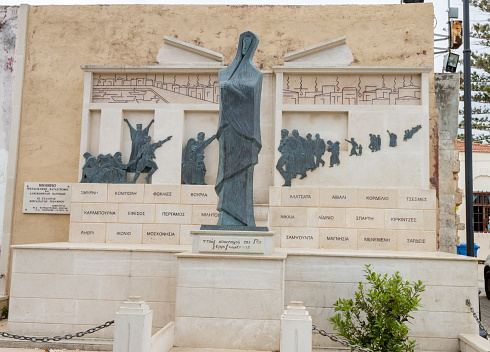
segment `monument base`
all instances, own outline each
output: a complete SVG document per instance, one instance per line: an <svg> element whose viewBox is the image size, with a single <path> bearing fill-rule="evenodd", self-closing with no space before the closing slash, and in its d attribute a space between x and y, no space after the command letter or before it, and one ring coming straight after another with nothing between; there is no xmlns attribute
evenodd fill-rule
<svg viewBox="0 0 490 352"><path fill-rule="evenodd" d="M177 255L178 269L175 322L175 346L184 347L278 351L280 346L280 317L284 310L284 282L283 278L286 254L266 256L248 255L200 254L186 252Z"/></svg>
<svg viewBox="0 0 490 352"><path fill-rule="evenodd" d="M220 226L216 226L216 229L204 230L203 229L190 232L193 237L192 253L211 253L216 254L239 255L243 254L256 255L271 255L274 248L274 232L264 231L238 231L240 230L230 231L222 230ZM239 228L248 228L242 227Z"/></svg>
<svg viewBox="0 0 490 352"><path fill-rule="evenodd" d="M215 348L221 347L262 350L278 350L280 317L285 307L283 302L302 301L317 327L333 334L333 325L326 320L335 313L333 305L338 298L353 298L359 282L363 280L364 264L370 264L377 273L391 274L397 270L408 281L422 280L427 289L422 295L422 307L413 314L410 337L416 340L420 351L459 351L459 334L478 334L478 326L465 303L468 297L477 308L478 294L477 259L439 252L419 253L415 252L308 249L276 249L272 255L207 253L191 253L191 246L173 245L82 243L49 243L12 246L13 253L8 333L33 336L56 336L82 331L113 319L121 304L131 296L141 296L153 311L153 334L174 320L176 343L182 345ZM319 335L313 334L313 348L339 347L339 344ZM92 334L92 338L113 338L113 328L109 327Z"/></svg>

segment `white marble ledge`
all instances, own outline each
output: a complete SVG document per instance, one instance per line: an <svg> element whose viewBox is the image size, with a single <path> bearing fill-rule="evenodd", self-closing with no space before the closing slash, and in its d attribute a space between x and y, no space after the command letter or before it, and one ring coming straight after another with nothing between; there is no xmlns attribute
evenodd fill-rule
<svg viewBox="0 0 490 352"><path fill-rule="evenodd" d="M83 71L97 73L145 73L149 72L154 73L164 73L168 72L183 73L188 73L192 72L201 73L217 73L226 66L207 65L203 63L193 64L184 65L186 64L163 66L109 66L87 65L80 66Z"/></svg>
<svg viewBox="0 0 490 352"><path fill-rule="evenodd" d="M231 349L221 349L205 348L185 347L174 347L168 352L273 352L271 351L265 351L251 350ZM318 351L324 351L322 350L324 349L320 350ZM330 351L332 350L328 350L326 351Z"/></svg>
<svg viewBox="0 0 490 352"><path fill-rule="evenodd" d="M197 235L202 235L225 236L241 236L254 237L261 236L265 237L270 236L274 236L276 232L268 231L237 231L217 230L193 230L190 234Z"/></svg>
<svg viewBox="0 0 490 352"><path fill-rule="evenodd" d="M412 74L419 73L429 73L433 70L433 66L399 66L401 67L388 66L330 66L318 64L306 63L302 66L273 66L273 71L277 73L281 72L288 73L292 73L296 72L301 73L328 73L335 74L333 73L346 74L389 74L400 73L400 74L407 73L405 74L412 73Z"/></svg>
<svg viewBox="0 0 490 352"><path fill-rule="evenodd" d="M99 251L147 252L164 252L177 253L191 250L192 246L190 245L174 245L152 244L120 244L110 243L112 244L104 243L81 243L59 242L53 243L28 244L20 245L14 245L10 248L17 249L33 249L56 250L76 250Z"/></svg>
<svg viewBox="0 0 490 352"><path fill-rule="evenodd" d="M335 257L349 257L372 258L395 259L413 259L436 260L470 261L477 262L477 258L442 252L427 252L405 251L393 251L371 250L360 250L338 249L314 249L292 248L276 248L275 251L278 254L282 253L288 256L312 256Z"/></svg>
<svg viewBox="0 0 490 352"><path fill-rule="evenodd" d="M462 352L475 351L481 352L485 352L490 351L490 341L483 338L476 334L460 334L459 337L461 349ZM469 348L465 348L468 346Z"/></svg>
<svg viewBox="0 0 490 352"><path fill-rule="evenodd" d="M233 255L227 254L213 254L193 253L190 251L185 252L174 254L178 258L189 258L212 259L237 259L244 260L242 259L263 260L285 260L288 255L285 253L279 253L275 251L270 255L267 256L263 255L253 255L231 254Z"/></svg>

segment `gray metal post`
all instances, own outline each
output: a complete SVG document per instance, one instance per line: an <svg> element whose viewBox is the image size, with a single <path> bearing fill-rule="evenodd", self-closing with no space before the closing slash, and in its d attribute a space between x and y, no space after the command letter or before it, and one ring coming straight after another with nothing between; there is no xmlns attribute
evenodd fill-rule
<svg viewBox="0 0 490 352"><path fill-rule="evenodd" d="M470 25L469 4L469 0L463 0L463 17L464 57L463 55L464 63L464 125L465 147L465 179L466 211L466 232L467 256L474 256L474 224L473 201L473 183L472 160L472 127L471 104L471 61L470 38Z"/></svg>

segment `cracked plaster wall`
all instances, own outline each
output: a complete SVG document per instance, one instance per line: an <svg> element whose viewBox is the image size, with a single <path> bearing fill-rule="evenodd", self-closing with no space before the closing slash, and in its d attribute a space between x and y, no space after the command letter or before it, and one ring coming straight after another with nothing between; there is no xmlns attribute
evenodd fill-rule
<svg viewBox="0 0 490 352"><path fill-rule="evenodd" d="M439 171L438 175L439 191L438 197L439 203L439 247L442 252L456 253L456 247L459 243L458 232L458 226L460 226L460 221L459 217L456 213L456 207L460 205L462 201L462 192L458 187L458 174L460 170L460 166L456 141L458 129L459 89L460 85L459 78L459 74L435 74L435 95L436 99L435 103L436 107L439 111L438 134L439 144L438 159Z"/></svg>

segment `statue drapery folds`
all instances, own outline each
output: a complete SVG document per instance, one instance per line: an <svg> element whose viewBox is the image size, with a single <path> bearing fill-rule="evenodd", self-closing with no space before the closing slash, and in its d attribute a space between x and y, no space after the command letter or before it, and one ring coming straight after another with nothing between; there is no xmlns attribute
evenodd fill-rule
<svg viewBox="0 0 490 352"><path fill-rule="evenodd" d="M262 73L253 66L252 59L259 42L258 37L253 32L247 31L240 35L236 56L230 65L219 72L220 106L217 138L219 142L219 161L218 172L215 189L219 198L218 206L219 216L218 225L255 226L253 210L253 177L254 165L258 163L258 154L262 146L260 132L260 106L262 82Z"/></svg>

